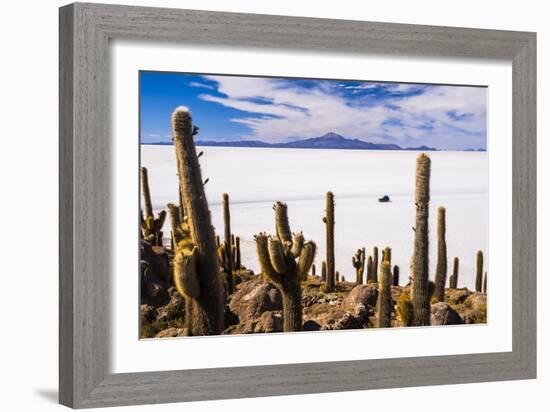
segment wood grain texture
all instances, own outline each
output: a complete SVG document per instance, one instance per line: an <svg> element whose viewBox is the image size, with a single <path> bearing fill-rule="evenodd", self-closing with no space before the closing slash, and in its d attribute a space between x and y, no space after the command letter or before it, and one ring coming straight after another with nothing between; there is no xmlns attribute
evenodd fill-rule
<svg viewBox="0 0 550 412"><path fill-rule="evenodd" d="M533 33L275 16L76 3L60 9L60 347L60 403L75 408L293 394L532 378L536 375L536 37ZM109 374L108 313L109 223L108 219L109 169L109 40L118 38L154 41L176 41L188 44L240 46L301 51L313 50L331 53L373 53L437 57L505 59L513 64L513 248L513 351L503 353L318 363L124 374Z"/></svg>

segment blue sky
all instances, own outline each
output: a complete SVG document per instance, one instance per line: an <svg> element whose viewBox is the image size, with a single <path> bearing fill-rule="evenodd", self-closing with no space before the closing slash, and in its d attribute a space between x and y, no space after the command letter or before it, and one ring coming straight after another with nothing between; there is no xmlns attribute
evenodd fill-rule
<svg viewBox="0 0 550 412"><path fill-rule="evenodd" d="M377 143L395 143L405 147L428 145L439 149L462 150L469 148L486 148L486 88L478 87L352 81L198 75L180 73L140 72L140 137L142 143L171 141L170 117L173 110L181 104L190 108L194 123L201 128L197 139L222 141L239 140L260 140L273 143L320 136L330 131L349 137Z"/></svg>

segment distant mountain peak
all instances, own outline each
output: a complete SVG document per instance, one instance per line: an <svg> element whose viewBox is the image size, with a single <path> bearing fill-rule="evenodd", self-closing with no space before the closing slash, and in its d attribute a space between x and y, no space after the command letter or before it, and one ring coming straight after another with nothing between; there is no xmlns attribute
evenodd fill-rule
<svg viewBox="0 0 550 412"><path fill-rule="evenodd" d="M284 143L271 143L255 140L225 141L195 141L198 146L238 147L275 148L297 148L320 149L337 149L360 150L438 150L427 146L422 146L415 148L404 148L396 144L390 143L374 143L357 139L349 139L344 137L337 133L331 131L321 136L295 140Z"/></svg>

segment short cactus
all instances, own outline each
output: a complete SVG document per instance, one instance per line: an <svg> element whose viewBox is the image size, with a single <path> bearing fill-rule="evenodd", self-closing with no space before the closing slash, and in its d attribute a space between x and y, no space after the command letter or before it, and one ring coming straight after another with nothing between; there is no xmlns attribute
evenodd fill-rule
<svg viewBox="0 0 550 412"><path fill-rule="evenodd" d="M141 214L141 226L143 238L148 241L154 246L163 246L162 240L163 236L162 228L166 218L166 211L163 210L158 213L157 218L154 218L148 179L148 172L146 167L141 167L141 184L144 203L143 204L145 211L145 215Z"/></svg>
<svg viewBox="0 0 550 412"><path fill-rule="evenodd" d="M365 248L361 248L363 249L358 249L356 253L352 258L352 264L356 271L356 284L363 284L363 278L365 267Z"/></svg>
<svg viewBox="0 0 550 412"><path fill-rule="evenodd" d="M416 169L416 188L415 193L416 217L413 264L413 279L411 291L411 299L413 307L413 326L430 326L431 309L429 287L429 256L428 258L429 244L428 228L429 216L430 186L430 166L431 162L428 156L422 154L417 158Z"/></svg>
<svg viewBox="0 0 550 412"><path fill-rule="evenodd" d="M476 267L476 273L475 288L476 292L482 292L483 272L483 254L482 250L477 252Z"/></svg>
<svg viewBox="0 0 550 412"><path fill-rule="evenodd" d="M393 268L393 272L392 285L395 286L399 286L399 266L395 265Z"/></svg>
<svg viewBox="0 0 550 412"><path fill-rule="evenodd" d="M311 271L311 276L316 276L316 268L315 264L312 264Z"/></svg>
<svg viewBox="0 0 550 412"><path fill-rule="evenodd" d="M484 275L483 281L483 285L482 292L486 294L487 292L487 272L485 272Z"/></svg>
<svg viewBox="0 0 550 412"><path fill-rule="evenodd" d="M323 260L322 262L321 273L321 280L322 282L326 282L327 276L327 268L326 261Z"/></svg>
<svg viewBox="0 0 550 412"><path fill-rule="evenodd" d="M329 191L326 194L326 214L323 220L326 226L326 256L327 268L326 289L328 293L334 291L336 278L335 277L335 262L334 239L334 198L333 193Z"/></svg>
<svg viewBox="0 0 550 412"><path fill-rule="evenodd" d="M195 148L191 115L187 108L177 108L172 115L173 137L178 170L179 183L186 211L186 219L182 226L182 238L176 245L176 251L174 257L174 282L179 293L186 297L186 313L185 320L189 335L196 336L220 334L223 328L224 320L224 306L223 289L215 241L215 236L204 190L200 167Z"/></svg>
<svg viewBox="0 0 550 412"><path fill-rule="evenodd" d="M444 302L444 293L447 275L447 251L445 235L446 237L446 211L444 207L439 207L438 210L437 231L438 241L438 250L436 271L435 280L435 290L434 297L440 302Z"/></svg>
<svg viewBox="0 0 550 412"><path fill-rule="evenodd" d="M453 272L449 279L449 287L453 289L457 289L458 282L459 266L459 259L458 257L454 257L453 264Z"/></svg>
<svg viewBox="0 0 550 412"><path fill-rule="evenodd" d="M278 201L274 206L275 214L276 231L277 235L273 238L262 232L255 236L258 256L262 272L281 292L283 296L283 332L302 331L301 287L300 282L306 279L314 260L316 249L315 243L311 241L305 241L301 233L291 234L288 218L287 205Z"/></svg>
<svg viewBox="0 0 550 412"><path fill-rule="evenodd" d="M367 284L369 283L373 283L374 281L373 274L373 261L372 256L369 256L367 262L367 277L366 275Z"/></svg>
<svg viewBox="0 0 550 412"><path fill-rule="evenodd" d="M393 307L393 303L391 293L391 284L392 280L391 267L389 261L382 261L380 266L379 289L377 304L377 327L380 328L391 327L391 315Z"/></svg>
<svg viewBox="0 0 550 412"><path fill-rule="evenodd" d="M172 203L168 203L167 205L169 220L170 218L171 233L170 231L171 237L171 248L174 252L176 243L175 237L175 233L179 227L181 223L180 216L180 208Z"/></svg>

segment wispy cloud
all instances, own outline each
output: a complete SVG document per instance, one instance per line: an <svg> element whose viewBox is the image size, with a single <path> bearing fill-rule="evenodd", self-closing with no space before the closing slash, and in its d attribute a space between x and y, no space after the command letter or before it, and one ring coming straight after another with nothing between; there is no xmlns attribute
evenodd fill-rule
<svg viewBox="0 0 550 412"><path fill-rule="evenodd" d="M331 131L350 137L376 142L393 141L405 146L413 146L424 144L447 148L485 147L486 131L486 92L484 88L369 82L302 81L283 79L219 76L203 76L206 88L212 90L199 95L200 100L225 106L240 111L241 115L231 117L230 121L247 126L249 133L245 138L276 142L282 142L292 139L318 136Z"/></svg>

